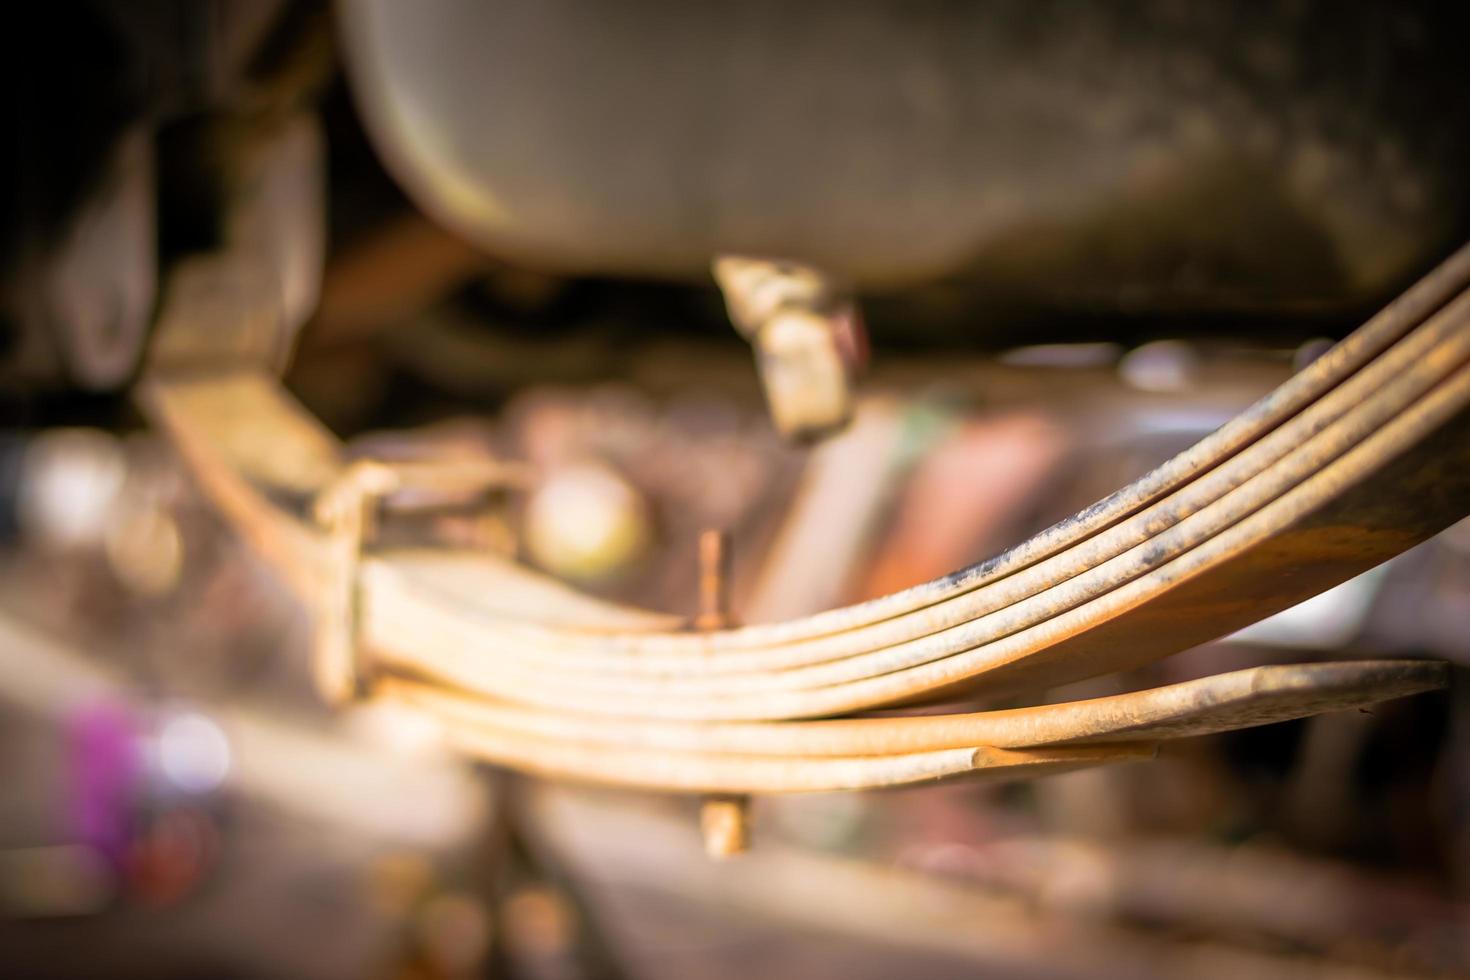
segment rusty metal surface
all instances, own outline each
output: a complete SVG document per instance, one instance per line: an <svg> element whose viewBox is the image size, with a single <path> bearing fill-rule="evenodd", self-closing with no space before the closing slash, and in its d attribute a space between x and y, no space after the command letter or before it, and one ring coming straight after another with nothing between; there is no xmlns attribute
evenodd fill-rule
<svg viewBox="0 0 1470 980"><path fill-rule="evenodd" d="M629 668L668 652L704 655L724 649L749 651L852 630L924 608L1009 576L1092 536L1184 486L1281 425L1345 380L1449 299L1470 280L1470 249L1463 249L1356 332L1262 400L1206 438L1109 497L991 559L932 582L867 602L790 621L695 634L674 630L656 631L650 626L628 634L607 634L622 627L610 621L605 628L543 636L532 626L507 625L499 645L523 633L538 641L555 639L559 648L638 652ZM306 499L329 484L343 463L324 429L302 413L268 375L232 372L214 385L209 377L170 377L167 384L147 383L141 392L163 425L185 446L202 478L220 481L239 469L248 477L239 493L254 491L258 499L246 524L258 528L268 521L289 522L308 504ZM261 459L309 459L298 473L258 472ZM249 451L251 440L269 439L273 452ZM582 662L583 668L618 662L599 658ZM201 439L207 426L214 428L209 440ZM431 591L440 586L432 579L424 584Z"/></svg>
<svg viewBox="0 0 1470 980"><path fill-rule="evenodd" d="M1350 708L1444 686L1449 670L1443 663L1427 661L1364 661L1255 667L1148 690L1083 701L973 713L792 722L692 723L596 717L549 712L468 696L415 680L389 677L376 692L385 699L415 706L454 726L500 729L569 741L690 752L825 756L866 755L881 752L920 752L983 745L1005 748L1034 748L1091 742L1152 741L1190 737Z"/></svg>
<svg viewBox="0 0 1470 980"><path fill-rule="evenodd" d="M1215 432L1118 491L1001 554L928 583L870 601L778 623L756 624L705 634L570 637L573 648L638 651L643 661L666 652L686 652L701 656L725 649L748 651L851 630L919 610L1011 575L1094 535L1185 486L1277 428L1345 381L1437 310L1470 282L1470 249L1464 247L1345 340Z"/></svg>
<svg viewBox="0 0 1470 980"><path fill-rule="evenodd" d="M493 761L551 775L649 788L716 793L775 792L899 785L973 773L1028 774L1139 756L1137 742L1359 703L1441 684L1435 667L1392 665L1250 680L1217 678L1184 693L1146 692L1119 703L1052 706L1009 718L970 715L812 723L790 722L954 696L1027 690L1145 663L1256 621L1396 554L1470 511L1470 293L1470 252L1462 252L1342 344L1219 431L1122 491L995 560L904 593L789 624L690 634L666 616L593 600L503 561L462 551L370 551L355 563L356 637L377 672L423 678L428 685L387 680L382 695L432 704L456 746ZM141 396L224 509L322 612L342 593L331 535L304 519L309 504L344 478L340 449L265 373L240 369L224 374L152 375ZM1030 727L1042 742L1122 741L1089 753L1023 744Z"/></svg>
<svg viewBox="0 0 1470 980"><path fill-rule="evenodd" d="M1384 515L1372 489L1339 501L1343 487L1370 476L1381 494L1389 484L1379 468L1442 426L1451 426L1448 460L1455 459L1455 418L1463 409L1467 380L1463 368L1437 388L1441 373L1464 359L1464 303L1448 310L1456 341L1416 360L1414 370L1374 394L1340 421L1297 447L1265 475L1216 505L1225 515L1211 524L1209 508L1110 565L1106 563L1052 587L1047 594L954 630L937 656L919 659L901 645L817 668L809 684L801 671L762 671L759 664L746 674L700 680L669 671L653 680L563 674L554 690L540 682L553 669L493 656L476 659L416 653L400 665L426 668L489 693L554 706L605 713L649 713L675 717L781 717L865 708L896 698L919 697L952 678L990 683L996 674L1033 670L1028 657L1063 676L1081 669L1082 660L1050 661L1045 648L1060 639L1072 642L1118 617L1144 615L1134 607L1171 602L1178 583L1203 573L1226 574L1234 562L1250 563L1261 541L1307 521L1363 528L1386 522L1385 535L1362 534L1358 548L1343 544L1307 563L1305 556L1273 552L1277 579L1257 602L1176 617L1201 641L1291 603L1396 552L1434 527L1460 516L1464 491L1430 451L1418 452L1399 479L1415 479L1435 488L1438 505L1411 515ZM393 636L397 624L433 622L428 605L401 603L406 595L386 588L387 573L378 606L369 612L370 632ZM1110 646L1104 663L1125 662L1138 642ZM447 633L435 650L451 650L472 637ZM401 651L406 636L399 634L385 648Z"/></svg>
<svg viewBox="0 0 1470 980"><path fill-rule="evenodd" d="M1462 300L1279 429L1179 491L1075 547L974 591L866 627L771 648L696 656L640 652L635 658L590 651L554 649L508 637L497 647L497 657L519 657L506 667L560 665L601 686L622 690L737 691L819 686L921 664L1014 633L1089 599L1201 544L1348 449L1426 390L1441 372L1470 353L1470 337L1460 323L1470 303Z"/></svg>
<svg viewBox="0 0 1470 980"><path fill-rule="evenodd" d="M1148 743L1012 750L981 746L911 753L887 753L858 756L755 755L648 750L594 742L579 742L528 736L513 730L482 726L452 726L445 729L447 742L459 751L499 764L547 777L649 790L715 794L817 792L878 789L929 783L958 778L1031 778L1117 762L1143 761L1154 757L1155 747Z"/></svg>

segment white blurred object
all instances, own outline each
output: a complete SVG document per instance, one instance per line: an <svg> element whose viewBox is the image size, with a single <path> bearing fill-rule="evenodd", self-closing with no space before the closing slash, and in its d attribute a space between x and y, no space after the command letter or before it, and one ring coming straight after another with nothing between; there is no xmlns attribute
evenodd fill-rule
<svg viewBox="0 0 1470 980"><path fill-rule="evenodd" d="M651 537L646 507L640 493L612 467L597 462L581 462L553 469L532 495L526 508L524 536L528 552L537 563L551 573L574 580L591 581L608 578L632 564L642 555Z"/></svg>
<svg viewBox="0 0 1470 980"><path fill-rule="evenodd" d="M1177 392L1187 390L1195 380L1199 370L1199 356L1190 344L1176 340L1163 340L1144 344L1125 355L1119 365L1119 373L1124 382L1138 390L1152 392Z"/></svg>
<svg viewBox="0 0 1470 980"><path fill-rule="evenodd" d="M1360 634L1391 562L1387 562L1314 597L1226 637L1226 641L1294 648L1333 649L1345 646Z"/></svg>
<svg viewBox="0 0 1470 980"><path fill-rule="evenodd" d="M181 712L166 719L160 729L157 742L157 761L164 776L177 788L191 794L209 793L222 786L231 769L231 749L225 734L215 722L196 712Z"/></svg>
<svg viewBox="0 0 1470 980"><path fill-rule="evenodd" d="M59 550L98 544L107 529L124 485L127 469L122 447L116 438L98 429L51 429L36 436L24 452L17 514L24 533L41 545Z"/></svg>

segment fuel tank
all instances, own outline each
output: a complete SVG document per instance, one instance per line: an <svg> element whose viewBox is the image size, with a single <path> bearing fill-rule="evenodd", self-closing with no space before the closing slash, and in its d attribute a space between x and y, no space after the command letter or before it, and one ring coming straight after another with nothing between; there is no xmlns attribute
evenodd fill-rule
<svg viewBox="0 0 1470 980"><path fill-rule="evenodd" d="M652 0L347 0L339 7L350 78L371 135L392 172L423 208L499 257L552 272L666 278L706 277L713 256L731 253L798 259L877 292L945 282L973 292L1083 311L1295 311L1339 308L1375 299L1426 266L1465 230L1470 137L1464 15L1452 4L1265 2L955 0L707 0L683 5Z"/></svg>

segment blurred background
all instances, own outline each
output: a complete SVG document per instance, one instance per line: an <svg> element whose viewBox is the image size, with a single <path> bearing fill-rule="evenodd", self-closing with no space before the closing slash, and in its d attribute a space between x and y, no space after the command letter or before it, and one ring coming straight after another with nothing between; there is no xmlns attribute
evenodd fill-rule
<svg viewBox="0 0 1470 980"><path fill-rule="evenodd" d="M0 966L5 977L697 977L1470 975L1470 706L1459 686L1373 708L1170 744L1156 761L1022 783L756 800L753 852L719 865L703 856L695 801L546 784L469 763L440 748L432 728L378 706L330 712L311 691L307 614L209 508L163 436L146 428L127 397L156 326L188 299L201 256L240 259L206 294L223 308L272 311L263 343L291 390L362 458L516 459L534 467L532 484L470 507L406 508L385 534L494 550L604 597L693 614L701 530L731 531L733 618L770 622L884 594L980 560L1100 498L1206 434L1318 355L1467 237L1468 92L1459 7L1425 3L810 3L354 2L101 0L36 5L8 15L0 257ZM1046 692L1047 702L1129 691L1258 664L1408 655L1470 663L1470 524L1463 524L1376 570L1245 631L1142 670ZM790 261L821 275L817 353L788 360L716 285L709 267L722 254ZM837 377L832 405L789 404L783 377Z"/></svg>

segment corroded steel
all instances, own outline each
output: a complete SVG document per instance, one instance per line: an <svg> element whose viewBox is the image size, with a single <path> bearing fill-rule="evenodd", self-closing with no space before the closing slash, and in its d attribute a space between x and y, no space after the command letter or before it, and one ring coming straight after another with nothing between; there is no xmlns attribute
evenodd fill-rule
<svg viewBox="0 0 1470 980"><path fill-rule="evenodd" d="M854 756L891 752L925 752L979 745L1018 749L1105 742L1147 742L1194 736L1293 719L1330 710L1340 710L1442 687L1448 680L1448 665L1430 661L1360 661L1354 662L1259 666L1148 690L1082 701L972 713L778 722L695 723L597 717L550 712L477 698L406 678L386 678L376 693L386 700L417 707L454 726L498 728L546 738L659 750L759 755Z"/></svg>
<svg viewBox="0 0 1470 980"><path fill-rule="evenodd" d="M1230 423L1132 485L990 561L882 599L786 623L691 633L672 617L598 601L490 556L442 550L370 550L351 566L358 612L355 635L384 677L378 695L410 703L442 720L453 744L487 759L541 773L651 788L718 793L769 792L896 785L979 772L1020 775L1141 756L1157 739L1291 717L1442 685L1443 668L1420 664L1353 664L1263 669L1112 699L1007 712L806 722L797 721L966 695L1022 691L1146 663L1258 620L1399 553L1470 511L1470 250L1462 250L1352 336ZM186 376L152 375L142 387L143 403L173 438L209 493L244 533L314 605L344 592L331 538L305 518L313 501L344 478L340 448L263 370L240 368Z"/></svg>

